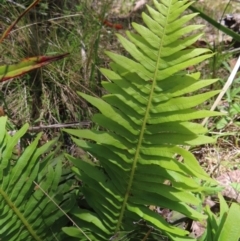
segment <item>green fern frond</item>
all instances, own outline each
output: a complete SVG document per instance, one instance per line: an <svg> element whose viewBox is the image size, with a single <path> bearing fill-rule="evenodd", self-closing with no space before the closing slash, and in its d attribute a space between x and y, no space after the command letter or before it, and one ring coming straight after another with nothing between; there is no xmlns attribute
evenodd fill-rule
<svg viewBox="0 0 240 241"><path fill-rule="evenodd" d="M75 143L95 157L100 163L90 163L68 156L75 166L73 170L83 183L82 191L92 211L76 208L73 213L80 225L91 234L92 240L113 240L121 232L130 232L136 229L140 220L145 220L146 226L167 235L173 239L180 240L189 233L170 224L159 214L147 207L152 205L177 211L194 220L200 220L207 217L194 209L202 202L195 196L196 192L207 191L204 186L199 185L199 179L215 184L213 180L204 172L193 155L180 146L188 145L192 146L215 142L211 137L205 136L207 129L191 121L202 118L220 115L219 113L206 110L197 110L196 107L218 93L218 91L212 91L200 94L194 93L218 80L200 80L200 73L186 74L182 72L186 68L209 58L213 55L208 49L198 48L192 48L192 44L199 38L201 34L180 38L202 26L191 25L185 26L196 14L182 15L183 11L191 4L188 0L162 0L158 2L154 0L155 10L147 5L149 15L143 13L142 17L146 27L133 22L133 27L138 34L127 32L128 39L118 35L119 40L132 58L109 52L107 54L113 62L111 66L112 70L104 69L100 70L109 81L101 84L110 93L99 99L82 93L78 94L102 112L93 116L93 121L107 130L64 130L72 135ZM81 240L81 234L76 231L74 236ZM65 227L64 231L71 235L69 229ZM182 157L183 161L179 162L178 156Z"/></svg>
<svg viewBox="0 0 240 241"><path fill-rule="evenodd" d="M36 139L29 145L16 161L12 159L12 154L16 145L21 137L25 134L28 128L27 124L22 127L14 136L10 136L5 129L7 121L7 117L0 117L0 198L1 202L0 215L0 240L16 241L23 240L51 241L56 240L63 240L64 234L60 227L66 225L68 220L64 217L62 212L44 192L40 189L43 189L56 203L60 205L63 210L68 211L74 205L74 200L67 193L69 187L67 183L59 184L61 178L62 168L62 164L59 160L54 166L50 161L53 157L54 153L46 154L53 146L57 140L50 141L38 149L38 144L41 134L37 135ZM39 158L45 153L45 158Z"/></svg>

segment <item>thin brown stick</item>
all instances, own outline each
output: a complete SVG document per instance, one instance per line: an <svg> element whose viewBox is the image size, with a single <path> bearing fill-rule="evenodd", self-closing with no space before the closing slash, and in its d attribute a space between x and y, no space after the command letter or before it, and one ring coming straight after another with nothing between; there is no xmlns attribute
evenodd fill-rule
<svg viewBox="0 0 240 241"><path fill-rule="evenodd" d="M33 127L29 127L28 131L37 131L43 129L48 129L61 128L70 127L77 126L84 127L88 127L90 126L92 122L90 121L85 121L81 122L70 123L62 124L58 124L46 125L42 125Z"/></svg>

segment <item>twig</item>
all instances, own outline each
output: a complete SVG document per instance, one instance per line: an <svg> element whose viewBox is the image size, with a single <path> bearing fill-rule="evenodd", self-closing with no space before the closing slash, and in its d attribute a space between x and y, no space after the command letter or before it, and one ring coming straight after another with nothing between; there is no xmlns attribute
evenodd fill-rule
<svg viewBox="0 0 240 241"><path fill-rule="evenodd" d="M28 131L34 131L44 129L60 128L70 127L77 126L81 126L81 127L85 126L89 127L92 122L90 121L85 121L83 122L71 123L63 124L59 124L45 125L47 126L43 125L42 125L34 127L29 127Z"/></svg>

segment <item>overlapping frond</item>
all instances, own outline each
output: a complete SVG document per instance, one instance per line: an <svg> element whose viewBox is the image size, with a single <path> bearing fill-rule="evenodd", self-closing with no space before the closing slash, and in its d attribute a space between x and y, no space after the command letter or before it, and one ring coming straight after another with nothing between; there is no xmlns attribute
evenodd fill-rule
<svg viewBox="0 0 240 241"><path fill-rule="evenodd" d="M187 145L191 146L214 142L212 138L205 136L207 129L191 121L209 116L219 115L219 113L203 110L197 110L195 107L217 94L218 90L205 93L194 93L218 80L200 80L199 73L189 74L182 72L188 67L198 63L212 56L209 50L201 48L193 48L192 44L201 36L199 34L183 37L199 27L194 25L184 25L196 15L192 14L182 16L183 11L191 4L188 0L161 0L160 2L154 1L155 9L148 6L149 15L143 13L143 19L145 26L133 23L133 27L137 33L127 32L127 39L118 34L118 39L132 58L109 52L107 54L113 62L111 66L112 70L105 69L101 70L108 81L101 84L110 93L99 99L82 93L78 94L99 110L99 114L94 115L93 121L103 128L99 130L65 130L74 136L73 140L79 146L94 156L98 162L89 163L72 157L68 157L75 165L74 170L83 183L82 191L92 211L77 208L73 213L81 226L85 228L95 240L115 240L121 231L130 232L136 228L142 220L146 221L145 225L168 235L172 238L185 236L187 231L170 225L160 214L148 208L154 206L175 210L194 220L203 219L207 217L193 208L201 203L194 193L206 190L196 180L212 181L202 169L192 154L179 146ZM178 156L183 157L183 162L179 162ZM74 236L80 239L81 234Z"/></svg>
<svg viewBox="0 0 240 241"><path fill-rule="evenodd" d="M0 206L0 240L16 241L23 240L42 240L47 241L60 240L64 235L59 227L67 224L67 218L62 218L63 214L50 198L51 198L64 209L67 211L72 207L71 198L66 194L69 187L67 183L59 185L61 179L62 167L61 161L59 161L54 166L49 160L53 159L53 153L50 153L40 160L40 156L50 150L56 141L49 142L41 147L37 147L40 135L29 145L16 161L12 159L13 152L20 138L24 135L28 128L27 124L22 127L14 136L10 136L5 129L7 118L2 116L0 119ZM46 192L50 197L46 196Z"/></svg>

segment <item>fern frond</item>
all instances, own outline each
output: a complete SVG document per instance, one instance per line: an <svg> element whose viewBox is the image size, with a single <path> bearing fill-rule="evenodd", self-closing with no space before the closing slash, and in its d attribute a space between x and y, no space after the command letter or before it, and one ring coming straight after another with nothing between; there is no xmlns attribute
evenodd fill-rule
<svg viewBox="0 0 240 241"><path fill-rule="evenodd" d="M68 184L59 185L62 171L62 164L59 160L54 166L50 161L53 157L54 153L46 154L52 147L55 144L56 140L51 141L38 148L38 144L41 134L37 135L36 139L30 144L16 161L12 159L12 154L16 144L19 140L26 132L28 128L27 124L22 127L14 136L10 136L5 129L7 121L7 117L1 117L0 120L0 199L1 206L0 211L0 240L16 241L23 240L32 240L45 241L60 240L64 235L61 229L60 222L63 227L69 221L64 217L62 212L49 198L39 187L46 191L48 195L66 211L67 211L73 206L74 202L68 195L61 191L69 188ZM39 158L44 154L46 158Z"/></svg>
<svg viewBox="0 0 240 241"><path fill-rule="evenodd" d="M117 236L119 232L130 232L136 229L140 220L145 220L146 225L171 237L182 239L188 232L171 225L159 214L147 207L152 205L177 211L194 220L200 220L207 217L192 207L197 206L202 202L194 194L207 190L195 180L199 179L215 183L202 169L193 155L180 146L188 145L192 146L215 142L211 137L205 136L207 129L191 121L202 118L220 115L219 113L206 110L197 110L196 107L218 93L218 91L212 91L200 94L194 93L218 80L200 80L200 73L186 74L181 72L186 68L209 58L213 55L209 50L201 48L196 49L191 46L200 36L200 34L182 38L182 36L200 27L195 25L184 26L195 14L181 16L183 12L191 3L187 0L162 0L158 2L154 0L155 9L148 6L149 15L143 13L142 17L146 27L133 22L133 27L138 34L127 32L128 39L118 35L118 39L132 58L109 52L107 54L113 62L111 66L112 70L102 69L102 73L111 82L102 82L103 87L110 93L99 99L82 93L78 94L98 109L101 113L94 115L93 121L106 130L64 130L72 135L75 143L95 157L100 163L90 163L68 156L75 166L74 171L83 183L82 190L88 204L92 208L91 212L77 208L73 214L82 225L98 240L108 240ZM179 162L177 156L183 157L183 162ZM74 235L80 239L81 235Z"/></svg>

